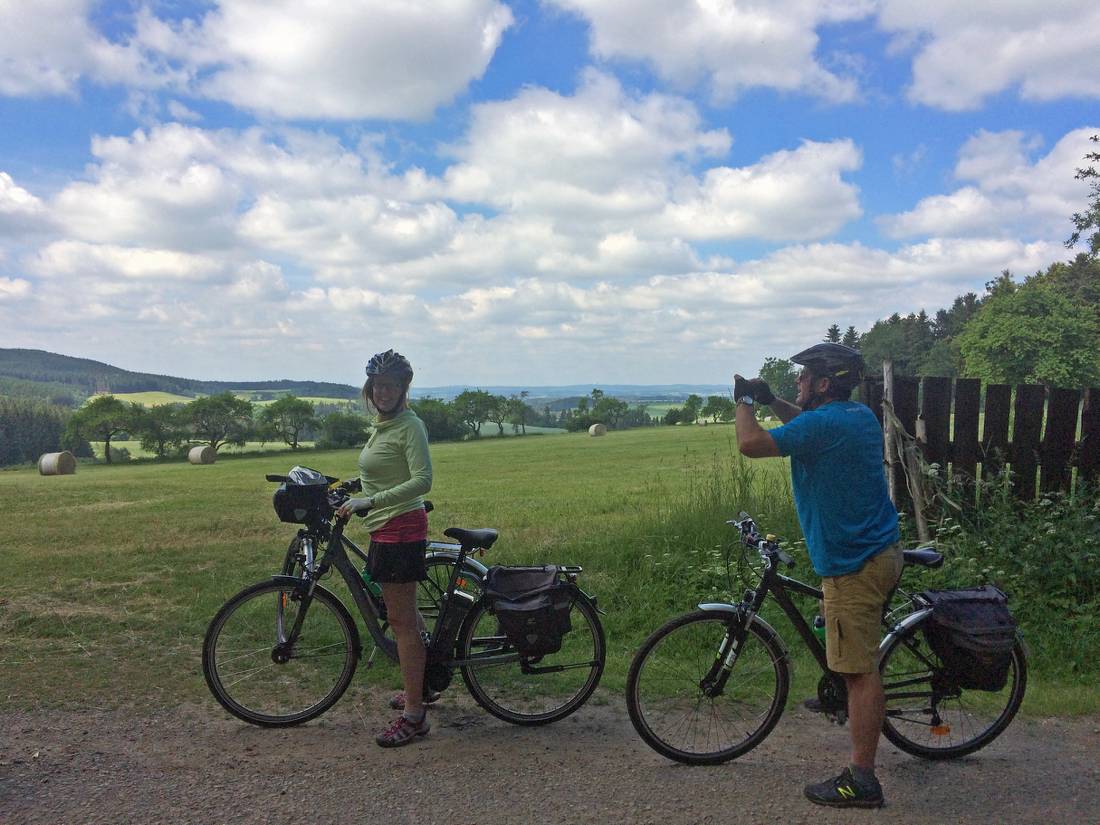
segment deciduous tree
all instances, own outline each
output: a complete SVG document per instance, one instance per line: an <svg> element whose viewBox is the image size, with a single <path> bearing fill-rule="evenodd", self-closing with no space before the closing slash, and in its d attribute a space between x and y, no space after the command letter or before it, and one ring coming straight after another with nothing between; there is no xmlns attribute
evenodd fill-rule
<svg viewBox="0 0 1100 825"><path fill-rule="evenodd" d="M127 431L133 422L133 413L131 407L112 395L101 395L93 398L70 418L69 423L73 435L77 434L85 438L104 442L104 455L107 463L111 463L110 440L119 434Z"/></svg>
<svg viewBox="0 0 1100 825"><path fill-rule="evenodd" d="M1094 165L1076 169L1075 179L1090 181L1090 195L1086 210L1081 213L1075 213L1071 219L1075 228L1066 243L1067 248L1073 248L1085 236L1089 251L1088 255L1095 260L1100 254L1100 173ZM1090 152L1084 156L1087 161L1100 162L1100 152ZM1094 135L1089 139L1095 143L1100 143L1100 135Z"/></svg>
<svg viewBox="0 0 1100 825"><path fill-rule="evenodd" d="M191 428L192 434L196 439L207 443L216 451L225 444L243 445L252 431L253 421L252 416L253 406L251 402L238 398L228 391L223 393L196 399L185 406L184 415Z"/></svg>
<svg viewBox="0 0 1100 825"><path fill-rule="evenodd" d="M259 420L262 426L268 429L293 449L298 449L299 440L303 430L316 426L316 421L314 405L310 402L291 395L287 395L261 408L259 415Z"/></svg>
<svg viewBox="0 0 1100 825"><path fill-rule="evenodd" d="M1075 302L1049 284L1035 281L1010 290L1003 286L986 300L978 313L966 326L958 340L967 375L998 383L1041 383L1064 387L1095 385L1100 378L1100 322L1093 307Z"/></svg>

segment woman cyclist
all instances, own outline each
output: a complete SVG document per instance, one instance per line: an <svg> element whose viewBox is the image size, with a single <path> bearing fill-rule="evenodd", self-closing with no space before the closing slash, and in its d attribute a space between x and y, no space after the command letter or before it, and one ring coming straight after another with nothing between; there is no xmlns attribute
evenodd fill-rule
<svg viewBox="0 0 1100 825"><path fill-rule="evenodd" d="M414 372L408 360L391 349L373 356L366 366L367 380L362 391L368 409L377 414L375 427L358 459L363 497L350 499L336 512L343 517L367 510L364 520L371 535L367 571L381 586L389 623L396 638L404 691L391 701L391 706L404 711L375 741L384 748L405 745L430 731L424 704L423 687L426 652L420 631L424 626L416 605L417 582L426 579L427 518L422 497L431 489L432 475L426 428L408 405L408 393Z"/></svg>

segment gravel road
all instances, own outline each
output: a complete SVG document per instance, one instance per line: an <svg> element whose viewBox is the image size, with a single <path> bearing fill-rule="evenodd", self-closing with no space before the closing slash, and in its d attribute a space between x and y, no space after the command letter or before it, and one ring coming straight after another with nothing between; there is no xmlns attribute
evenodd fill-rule
<svg viewBox="0 0 1100 825"><path fill-rule="evenodd" d="M152 714L135 710L19 711L4 715L0 743L0 823L287 823L605 823L859 823L1100 823L1100 719L1017 719L1000 739L976 755L952 762L928 762L908 756L883 740L879 769L888 805L879 811L836 811L815 807L802 798L802 786L845 764L847 731L805 711L790 709L766 743L741 759L716 767L691 768L669 762L647 748L633 732L620 697L600 695L570 718L543 728L520 728L492 719L456 690L432 712L432 734L408 747L384 752L373 744L373 736L390 718L382 692L348 694L326 717L305 726L281 731L260 729L233 720L213 705L189 706Z"/></svg>

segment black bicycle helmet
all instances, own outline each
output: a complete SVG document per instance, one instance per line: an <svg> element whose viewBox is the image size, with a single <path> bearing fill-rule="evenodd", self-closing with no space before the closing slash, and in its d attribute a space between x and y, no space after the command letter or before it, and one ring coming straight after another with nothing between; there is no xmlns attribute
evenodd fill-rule
<svg viewBox="0 0 1100 825"><path fill-rule="evenodd" d="M369 360L366 369L367 376L393 375L405 381L411 381L413 374L413 369L408 359L391 349L384 352L376 354Z"/></svg>
<svg viewBox="0 0 1100 825"><path fill-rule="evenodd" d="M790 358L793 363L805 366L811 370L816 377L828 377L850 387L855 385L860 380L864 366L862 355L857 350L841 344L829 342L823 342L814 345Z"/></svg>

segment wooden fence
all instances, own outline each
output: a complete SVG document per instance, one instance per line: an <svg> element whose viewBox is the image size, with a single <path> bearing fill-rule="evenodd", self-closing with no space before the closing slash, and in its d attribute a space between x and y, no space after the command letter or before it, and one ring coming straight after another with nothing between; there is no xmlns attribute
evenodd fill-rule
<svg viewBox="0 0 1100 825"><path fill-rule="evenodd" d="M943 476L959 479L991 476L1007 467L1015 496L1025 500L1034 500L1037 491L1070 490L1075 468L1077 483L1095 485L1100 475L1100 388L1076 389L1049 388L1042 385L1018 385L988 384L983 388L979 379L893 377L893 404L896 416L911 436L923 430L922 450L926 461L940 465ZM875 378L862 383L859 395L882 422L883 380ZM889 468L898 490L906 489L900 464L892 461Z"/></svg>

